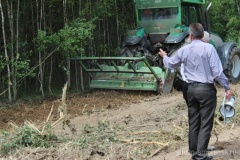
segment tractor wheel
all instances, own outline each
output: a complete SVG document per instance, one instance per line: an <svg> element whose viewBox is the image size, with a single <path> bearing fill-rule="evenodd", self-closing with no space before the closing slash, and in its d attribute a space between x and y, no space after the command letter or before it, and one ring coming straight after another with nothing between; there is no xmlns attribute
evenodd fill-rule
<svg viewBox="0 0 240 160"><path fill-rule="evenodd" d="M235 83L237 83L240 79L240 48L234 47L231 52L230 55L228 67L225 71L226 74L230 81L230 82Z"/></svg>
<svg viewBox="0 0 240 160"><path fill-rule="evenodd" d="M176 74L173 84L174 89L179 90L177 91L182 91L183 86L184 82L181 75L180 70L179 68L176 73Z"/></svg>

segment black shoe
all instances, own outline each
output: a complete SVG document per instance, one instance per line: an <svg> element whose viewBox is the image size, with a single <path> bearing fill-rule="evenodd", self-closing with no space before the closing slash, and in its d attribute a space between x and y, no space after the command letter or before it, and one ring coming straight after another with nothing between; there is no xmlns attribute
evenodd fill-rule
<svg viewBox="0 0 240 160"><path fill-rule="evenodd" d="M212 160L214 158L212 156L208 156L203 160Z"/></svg>
<svg viewBox="0 0 240 160"><path fill-rule="evenodd" d="M203 159L201 160L212 160L214 158L212 156L208 156ZM199 160L196 158L192 158L192 160Z"/></svg>

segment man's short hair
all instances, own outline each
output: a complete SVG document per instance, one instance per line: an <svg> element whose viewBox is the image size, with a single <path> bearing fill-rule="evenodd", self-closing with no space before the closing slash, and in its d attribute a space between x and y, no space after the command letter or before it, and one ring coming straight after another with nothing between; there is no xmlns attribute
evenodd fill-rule
<svg viewBox="0 0 240 160"><path fill-rule="evenodd" d="M191 24L189 28L189 34L192 35L193 38L202 39L204 35L204 30L203 26L199 23L193 23L195 24Z"/></svg>

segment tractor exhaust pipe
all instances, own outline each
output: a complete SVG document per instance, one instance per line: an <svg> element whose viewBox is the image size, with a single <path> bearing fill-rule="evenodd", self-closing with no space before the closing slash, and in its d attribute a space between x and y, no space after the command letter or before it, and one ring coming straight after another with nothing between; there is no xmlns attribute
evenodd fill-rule
<svg viewBox="0 0 240 160"><path fill-rule="evenodd" d="M210 34L211 28L210 27L209 14L208 15L209 11L209 10L212 4L212 1L208 6L206 10L205 11L205 21L206 25L206 29Z"/></svg>

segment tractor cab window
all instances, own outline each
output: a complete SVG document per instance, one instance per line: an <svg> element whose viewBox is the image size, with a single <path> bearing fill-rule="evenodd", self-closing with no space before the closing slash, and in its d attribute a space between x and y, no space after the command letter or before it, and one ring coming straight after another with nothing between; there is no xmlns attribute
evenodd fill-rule
<svg viewBox="0 0 240 160"><path fill-rule="evenodd" d="M178 9L177 7L174 7L170 8L160 8L144 9L139 9L139 14L138 12L139 17L139 21L150 20L168 19L176 18L178 15Z"/></svg>
<svg viewBox="0 0 240 160"><path fill-rule="evenodd" d="M140 9L139 12L139 16L140 14L139 19L140 20L151 20L152 18L152 13L153 15L152 10L148 9Z"/></svg>
<svg viewBox="0 0 240 160"><path fill-rule="evenodd" d="M182 24L184 24L188 26L189 25L193 23L201 22L200 21L200 14L197 6L193 5L183 5L182 8Z"/></svg>
<svg viewBox="0 0 240 160"><path fill-rule="evenodd" d="M144 28L148 33L155 32L169 32L169 30L171 27L181 23L180 15L178 7L171 7L167 8L154 8L142 9L138 9L138 17L137 26L140 27Z"/></svg>

